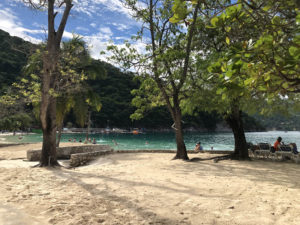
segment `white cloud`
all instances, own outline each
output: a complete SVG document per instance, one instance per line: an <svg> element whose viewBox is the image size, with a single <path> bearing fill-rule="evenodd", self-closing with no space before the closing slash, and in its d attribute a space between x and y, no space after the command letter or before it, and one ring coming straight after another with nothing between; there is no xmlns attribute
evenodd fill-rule
<svg viewBox="0 0 300 225"><path fill-rule="evenodd" d="M72 39L75 33L69 32L65 30L63 34L63 38Z"/></svg>
<svg viewBox="0 0 300 225"><path fill-rule="evenodd" d="M113 44L119 47L119 48L124 47L125 47L125 44L121 43L121 44L112 43L110 39L104 34L100 32L91 36L85 36L83 37L87 44L88 44L90 52L92 57L96 59L100 59L104 61L107 61L106 57L112 55L108 51L106 55L100 55L101 50L102 51L106 51L107 45ZM142 42L141 41L137 41L137 42L132 43L132 45L137 51L141 53L146 51L145 48L146 45ZM118 37L115 39L121 39L126 40L126 38L124 37ZM131 40L127 38L128 42L129 41Z"/></svg>
<svg viewBox="0 0 300 225"><path fill-rule="evenodd" d="M100 31L101 32L109 36L112 36L113 34L113 33L109 27L103 27L99 29Z"/></svg>
<svg viewBox="0 0 300 225"><path fill-rule="evenodd" d="M127 40L129 38L125 37L114 37L114 39L119 40Z"/></svg>
<svg viewBox="0 0 300 225"><path fill-rule="evenodd" d="M118 23L114 23L116 22L112 23L111 24L116 27L117 30L122 31L130 29L129 28L129 26L124 24Z"/></svg>
<svg viewBox="0 0 300 225"><path fill-rule="evenodd" d="M45 31L41 29L42 30L32 30L24 28L22 23L19 20L14 14L12 10L8 8L5 8L1 7L0 12L0 21L1 21L0 25L0 29L7 31L10 35L15 36L21 37L25 40L35 43L39 43L43 40L35 38L29 35L30 34L41 34L41 35L45 33Z"/></svg>
<svg viewBox="0 0 300 225"><path fill-rule="evenodd" d="M89 25L95 28L97 26L96 23L92 23Z"/></svg>
<svg viewBox="0 0 300 225"><path fill-rule="evenodd" d="M109 10L109 11L121 13L130 17L130 10L125 7L124 6L120 0L92 0L94 1L88 0L74 0L74 5L73 9L74 11L84 13L90 16L91 16L96 13L98 14L102 12L104 8L105 9Z"/></svg>
<svg viewBox="0 0 300 225"><path fill-rule="evenodd" d="M92 58L99 59L106 61L105 57L101 55L100 54L101 51L105 51L107 46L107 40L103 40L101 36L95 35L91 36L85 36L84 39L87 43L89 47L90 53L92 57Z"/></svg>
<svg viewBox="0 0 300 225"><path fill-rule="evenodd" d="M75 30L84 31L88 32L90 30L88 28L79 26L75 28L77 29Z"/></svg>

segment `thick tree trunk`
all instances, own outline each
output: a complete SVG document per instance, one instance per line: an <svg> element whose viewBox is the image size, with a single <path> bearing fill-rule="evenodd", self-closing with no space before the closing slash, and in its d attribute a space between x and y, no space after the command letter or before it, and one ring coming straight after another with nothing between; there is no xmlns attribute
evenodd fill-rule
<svg viewBox="0 0 300 225"><path fill-rule="evenodd" d="M227 115L226 118L227 123L228 123L232 130L234 135L235 146L234 153L234 158L245 160L245 159L249 159L248 150L242 119L242 113L237 105L233 105L232 107L231 114Z"/></svg>
<svg viewBox="0 0 300 225"><path fill-rule="evenodd" d="M57 131L56 122L56 98L50 92L51 90L55 90L55 84L57 73L57 67L58 49L54 48L47 48L51 50L44 55L44 60L42 82L42 97L40 113L40 118L42 126L43 134L43 138L42 155L40 161L40 166L53 166L58 165L56 153L56 129Z"/></svg>
<svg viewBox="0 0 300 225"><path fill-rule="evenodd" d="M179 105L180 104L175 104L176 106L174 115L175 131L176 141L177 147L177 151L175 156L174 159L180 159L187 160L189 159L187 153L186 147L184 142L184 138L182 124L182 120L181 111Z"/></svg>
<svg viewBox="0 0 300 225"><path fill-rule="evenodd" d="M42 120L43 140L42 151L42 155L40 161L40 166L53 166L58 165L56 153L56 100L53 96L49 98L49 103L48 105L42 104L44 106L43 111L45 111L45 117L44 115L45 120Z"/></svg>

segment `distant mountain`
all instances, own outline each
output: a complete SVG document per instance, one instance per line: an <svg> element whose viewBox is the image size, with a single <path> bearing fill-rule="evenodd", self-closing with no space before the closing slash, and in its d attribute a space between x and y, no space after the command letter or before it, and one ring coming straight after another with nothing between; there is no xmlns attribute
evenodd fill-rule
<svg viewBox="0 0 300 225"><path fill-rule="evenodd" d="M0 94L2 94L4 90L14 82L15 82L17 77L20 76L22 68L26 64L28 56L33 52L36 47L35 45L22 39L18 37L14 37L10 36L6 31L0 30L0 86Z"/></svg>
<svg viewBox="0 0 300 225"><path fill-rule="evenodd" d="M131 104L132 99L131 90L139 87L138 81L135 82L133 73L125 73L108 63L103 62L99 60L93 60L93 64L106 69L106 76L100 76L95 80L90 83L94 90L98 93L101 98L102 108L100 112L92 112L93 127L110 127L129 128L136 127L152 129L169 129L173 122L169 113L166 107L155 108L147 113L144 118L138 121L133 121L129 118L135 109ZM35 50L38 46L17 37L10 36L7 32L0 30L0 94L3 94L6 89L15 81L22 76L22 69L26 64L28 58ZM223 126L218 126L223 123L221 117L214 113L198 112L196 117L187 115L183 117L185 129L195 129L203 131L213 131ZM255 131L264 129L257 120L245 115L245 130ZM65 126L67 123L71 126L77 126L71 112L65 120Z"/></svg>

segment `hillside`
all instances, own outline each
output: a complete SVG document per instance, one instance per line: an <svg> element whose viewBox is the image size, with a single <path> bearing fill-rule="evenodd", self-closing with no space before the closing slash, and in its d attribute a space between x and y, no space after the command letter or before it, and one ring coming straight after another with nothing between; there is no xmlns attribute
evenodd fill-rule
<svg viewBox="0 0 300 225"><path fill-rule="evenodd" d="M35 45L20 38L10 36L7 32L0 30L0 85L1 83L0 92L1 95L5 89L13 83L20 74L22 67L26 64L27 58L33 51L35 47Z"/></svg>
<svg viewBox="0 0 300 225"><path fill-rule="evenodd" d="M93 60L93 64L100 67L104 67L106 71L106 76L101 76L90 83L93 88L101 98L102 108L100 112L92 112L93 127L109 127L129 128L136 127L154 129L169 129L173 122L166 107L155 108L147 113L144 118L138 121L133 121L129 118L135 109L131 104L132 97L131 90L138 87L139 84L133 79L134 75L130 73L124 73L117 68L107 63L97 60ZM26 63L28 57L38 46L23 40L17 37L11 37L7 32L0 30L0 80L1 84L0 95L15 81L22 76L22 69ZM192 128L204 131L214 131L222 121L221 117L213 113L211 114L204 112L196 112L197 116L183 116L184 128ZM245 115L245 129L249 131L264 130L264 127L259 124L256 120L249 116ZM71 112L65 120L65 125L73 126L77 126L74 117ZM37 126L37 121L32 125Z"/></svg>

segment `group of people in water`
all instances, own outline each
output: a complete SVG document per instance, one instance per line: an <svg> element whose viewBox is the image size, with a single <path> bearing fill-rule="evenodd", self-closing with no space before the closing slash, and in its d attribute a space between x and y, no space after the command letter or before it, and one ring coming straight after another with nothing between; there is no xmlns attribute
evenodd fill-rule
<svg viewBox="0 0 300 225"><path fill-rule="evenodd" d="M89 139L85 139L84 143L87 143L85 144L89 143L96 144L96 140L94 137L92 141L90 137ZM77 139L75 138L71 138L67 141L72 142L77 142ZM81 137L78 142L80 142L81 144L82 140Z"/></svg>

